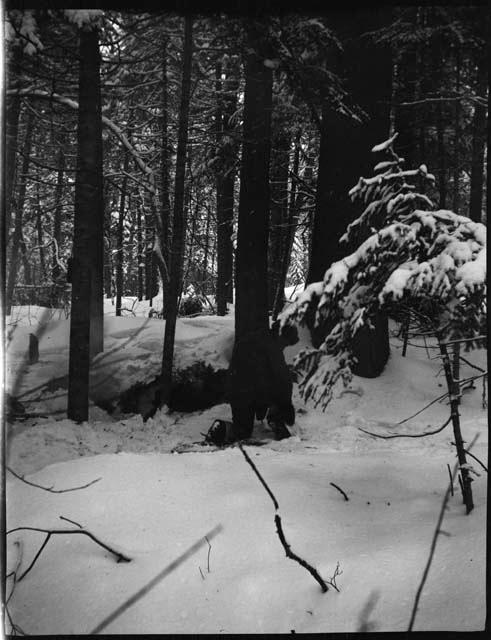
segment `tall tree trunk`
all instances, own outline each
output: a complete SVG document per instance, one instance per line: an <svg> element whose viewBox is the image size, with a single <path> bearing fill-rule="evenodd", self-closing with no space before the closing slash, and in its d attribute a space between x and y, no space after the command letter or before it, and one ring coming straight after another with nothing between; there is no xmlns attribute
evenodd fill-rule
<svg viewBox="0 0 491 640"><path fill-rule="evenodd" d="M178 298L181 288L184 250L185 242L185 211L184 207L185 185L186 155L188 136L189 110L191 81L192 53L193 42L192 35L192 18L189 14L184 17L184 36L181 91L178 133L174 198L172 246L170 261L169 296L165 328L161 381L162 389L161 399L163 404L168 403L171 388L176 324L178 308Z"/></svg>
<svg viewBox="0 0 491 640"><path fill-rule="evenodd" d="M290 147L290 136L281 130L275 137L271 163L271 193L270 216L268 269L268 282L269 304L270 309L274 309L274 302L278 287L282 277L282 258L288 227L288 178Z"/></svg>
<svg viewBox="0 0 491 640"><path fill-rule="evenodd" d="M248 26L248 46L245 73L245 85L243 123L243 142L240 177L240 192L235 277L236 282L235 335L236 340L251 331L269 328L268 309L267 270L269 207L269 170L271 138L272 80L272 70L264 65L264 60L268 55L266 39L258 22L251 21Z"/></svg>
<svg viewBox="0 0 491 640"><path fill-rule="evenodd" d="M119 209L118 224L116 238L116 305L115 316L121 316L121 312L123 292L123 275L124 253L124 225L127 184L127 179L126 174L128 170L129 158L128 153L125 153L124 162L124 176L121 187Z"/></svg>
<svg viewBox="0 0 491 640"><path fill-rule="evenodd" d="M79 102L77 136L77 167L75 189L75 208L72 275L72 298L70 322L69 380L68 389L68 417L78 422L86 421L88 417L89 372L91 355L99 349L102 338L102 316L95 302L94 288L102 305L103 297L99 288L102 278L103 200L101 107L100 90L100 56L97 30L87 27L79 29Z"/></svg>
<svg viewBox="0 0 491 640"><path fill-rule="evenodd" d="M53 224L53 238L54 240L52 250L52 279L56 282L59 278L61 274L61 270L59 264L59 254L61 247L61 225L63 202L62 204L65 165L65 156L62 139L58 152L57 165L57 178L55 192L55 202Z"/></svg>
<svg viewBox="0 0 491 640"><path fill-rule="evenodd" d="M284 293L294 240L297 225L300 206L300 202L297 198L297 181L299 172L301 131L299 129L296 134L295 139L295 145L292 169L292 174L287 223L282 248L280 277L276 288L273 312L273 319L276 319L283 307L285 302Z"/></svg>
<svg viewBox="0 0 491 640"><path fill-rule="evenodd" d="M22 229L23 227L23 212L25 200L27 182L32 144L34 121L33 111L30 111L27 119L26 132L23 147L23 158L18 192L15 205L11 197L11 201L14 205L14 230L13 234L6 291L6 315L10 314L14 289L18 277L19 261L19 253L23 239Z"/></svg>
<svg viewBox="0 0 491 640"><path fill-rule="evenodd" d="M216 235L217 249L217 274L216 293L217 315L225 315L227 311L227 302L233 302L233 246L232 239L236 156L237 152L233 134L235 129L232 118L237 106L237 93L238 89L237 70L230 62L224 70L226 77L220 89L223 93L223 106L221 105L221 119L220 140L218 141L219 165L217 180L217 231Z"/></svg>
<svg viewBox="0 0 491 640"><path fill-rule="evenodd" d="M112 245L112 238L111 201L111 192L108 186L104 190L104 249L105 253L104 266L104 291L106 298L112 298L113 292L112 278L113 270Z"/></svg>
<svg viewBox="0 0 491 640"><path fill-rule="evenodd" d="M167 317L167 302L169 295L169 271L170 266L169 261L170 253L169 249L171 240L171 220L170 187L169 173L170 169L170 145L168 131L168 85L167 70L168 40L165 34L162 40L162 98L161 121L161 232L160 243L161 251L166 267L160 264L160 271L163 289L163 303L164 317Z"/></svg>
<svg viewBox="0 0 491 640"><path fill-rule="evenodd" d="M485 104L474 102L474 113L472 123L472 158L470 188L469 216L474 222L482 222L483 204L484 166L484 160L486 141L486 108ZM479 59L477 71L476 92L479 97L484 100L486 96L486 92L488 88L488 81L487 60L484 56Z"/></svg>
<svg viewBox="0 0 491 640"><path fill-rule="evenodd" d="M39 255L40 264L39 283L46 279L46 266L45 262L44 241L44 237L42 225L42 209L40 199L39 186L38 182L36 190L36 223L37 239Z"/></svg>
<svg viewBox="0 0 491 640"><path fill-rule="evenodd" d="M370 149L377 143L387 138L390 126L390 108L392 72L392 57L389 50L371 41L366 33L386 26L391 20L390 10L382 8L351 11L338 11L333 18L333 27L345 44L344 62L347 69L348 84L354 98L362 107L369 117L368 123L359 124L352 119L332 110L324 102L322 114L316 205L312 236L312 245L307 283L323 280L326 269L335 261L342 259L352 248L338 241L358 210L349 199L348 192L362 174L366 176L375 160ZM367 328L360 330L352 349L359 360L354 373L366 376L378 375L385 365L389 354L388 325L386 317L375 318L376 327L373 331ZM309 324L314 345L319 346L330 327L315 327L312 318ZM374 67L378 73L373 74Z"/></svg>

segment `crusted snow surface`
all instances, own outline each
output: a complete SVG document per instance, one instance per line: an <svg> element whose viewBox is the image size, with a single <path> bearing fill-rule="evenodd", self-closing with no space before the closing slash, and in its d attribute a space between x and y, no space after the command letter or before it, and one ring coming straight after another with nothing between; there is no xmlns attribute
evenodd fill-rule
<svg viewBox="0 0 491 640"><path fill-rule="evenodd" d="M71 488L102 478L84 490L53 494L25 484L7 472L7 528L26 526L51 529L79 528L59 518L63 515L132 558L130 563L116 563L113 556L84 535L53 535L28 575L16 586L8 606L13 621L29 635L86 634L218 523L224 530L103 630L108 634L331 633L356 632L368 624L373 632L407 631L413 603L425 566L442 499L448 485L448 467L456 462L451 426L431 437L381 439L371 435L419 434L442 425L450 412L444 398L413 418L399 424L446 391L433 340L412 339L406 357L401 357L401 344L392 325L391 355L383 374L374 380L355 377L347 389L339 389L325 413L302 403L295 383L293 400L297 411L291 439L245 448L277 498L285 536L293 551L330 579L339 561L338 589L323 593L309 572L287 557L276 532L273 503L237 447L214 452L205 447L180 455L183 445L198 441L215 418L231 419L228 404L189 414L160 412L145 424L139 415L115 421L101 411L95 420L77 425L60 414L8 425L8 466L33 482L56 489ZM485 622L486 480L484 474L473 482L475 510L466 516L457 484L449 503L435 555L421 599L414 629L418 631L482 631ZM160 351L163 321L138 317L108 318L106 336L108 349L120 346L119 358L106 360L106 375L122 380L119 370L151 360L152 351ZM223 318L195 317L196 325L184 323L177 349L186 362L205 355L227 361L225 334L233 334L233 314ZM66 368L65 320L53 320L40 342L40 364L23 370L33 387L54 367ZM486 465L488 434L479 383L463 395L460 410L464 438L468 443L478 435L473 452ZM7 535L7 572L27 569L44 539L42 532L20 531ZM307 330L300 330L301 342L284 350L288 363L309 343ZM466 359L485 369L486 350L466 354ZM267 425L257 421L254 435L259 438L272 437ZM477 372L463 361L462 378ZM331 482L346 491L347 502ZM13 588L12 576L7 581L7 595ZM23 328L38 331L35 324Z"/></svg>

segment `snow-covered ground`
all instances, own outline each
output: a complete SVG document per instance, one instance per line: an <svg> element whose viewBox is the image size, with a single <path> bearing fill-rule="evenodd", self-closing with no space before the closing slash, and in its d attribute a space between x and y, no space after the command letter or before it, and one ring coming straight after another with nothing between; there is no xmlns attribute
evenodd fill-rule
<svg viewBox="0 0 491 640"><path fill-rule="evenodd" d="M40 322L42 310L30 308L30 322L25 310L17 310L18 325L8 348L8 384L30 412L42 415L10 426L7 438L9 467L33 482L60 490L102 479L79 492L47 493L7 474L7 528L23 526L51 529L77 529L77 525L60 520L60 515L82 525L104 542L131 557L131 563L116 563L113 556L84 535L54 535L25 579L16 585L8 606L13 621L28 634L86 634L212 528L221 523L224 530L106 627L103 633L252 633L406 631L416 593L424 570L440 508L449 481L447 465L456 463L451 426L431 437L379 439L362 432L359 428L383 434L419 433L444 423L449 405L439 401L409 422L395 425L446 391L438 360L429 358L421 342L402 359L400 339L391 338L391 357L382 376L370 380L355 377L349 390L340 389L325 413L303 404L295 388L296 422L291 439L246 449L278 500L285 536L293 551L316 567L323 579L331 578L339 561L338 592L332 588L325 594L305 568L287 558L276 531L274 505L238 448L175 453L185 445L200 440L215 418L231 419L228 404L187 415L160 411L144 424L140 416L124 416L116 420L94 405L89 423L77 425L63 417L67 389L47 382L67 375L69 322L62 313ZM472 465L480 474L473 483L475 510L466 517L458 486L447 507L433 562L421 599L414 630L474 631L484 629L485 613L486 474L477 463ZM91 384L92 399L111 397L140 380L151 380L159 371L165 322L148 317L148 303L136 304L131 315L115 319L109 301L105 329L105 352L98 356ZM225 317L203 316L178 320L175 360L180 368L201 359L217 367L227 366L233 342L233 314ZM466 442L479 435L472 452L487 466L487 413L482 407L481 381L461 399L462 429ZM20 531L8 535L8 570L26 571L45 537L37 531ZM28 367L24 357L30 332L40 335L40 360ZM465 356L474 363L486 367L485 351ZM307 338L303 332L300 344L285 350L289 362ZM270 435L266 425L256 424L257 437ZM348 501L329 483L335 483L347 493ZM463 364L462 377L475 372Z"/></svg>

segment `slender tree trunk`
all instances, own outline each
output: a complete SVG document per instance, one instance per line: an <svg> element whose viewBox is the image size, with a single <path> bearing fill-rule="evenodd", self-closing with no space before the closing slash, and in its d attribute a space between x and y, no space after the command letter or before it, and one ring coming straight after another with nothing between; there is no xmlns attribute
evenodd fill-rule
<svg viewBox="0 0 491 640"><path fill-rule="evenodd" d="M169 173L170 169L170 146L168 132L168 82L167 73L168 39L164 34L162 41L162 99L161 122L161 230L162 228L160 241L162 256L164 260L167 270L161 266L160 270L163 289L163 303L164 317L167 317L167 302L169 295L169 279L170 253L169 249L171 240L171 220L170 187Z"/></svg>
<svg viewBox="0 0 491 640"><path fill-rule="evenodd" d="M233 302L233 245L232 240L235 178L236 146L234 139L235 128L232 118L237 106L237 92L238 88L237 75L237 69L230 65L225 69L226 78L219 90L223 90L223 105L220 110L220 137L218 141L219 165L217 180L217 231L216 235L217 249L217 274L216 293L217 315L225 315L227 311L227 302Z"/></svg>
<svg viewBox="0 0 491 640"><path fill-rule="evenodd" d="M91 354L100 350L102 338L102 315L94 300L98 295L102 306L103 296L98 284L102 282L103 197L101 108L100 91L100 56L97 30L81 28L79 32L79 102L77 136L77 167L75 189L75 211L72 274L72 300L70 322L69 380L68 391L68 417L78 422L86 421L88 417L89 373Z"/></svg>
<svg viewBox="0 0 491 640"><path fill-rule="evenodd" d="M476 102L474 108L474 113L472 123L472 157L470 191L469 216L474 222L482 222L483 204L484 166L484 160L486 141L486 105ZM480 98L485 99L488 86L487 58L483 57L479 60L477 72L477 93Z"/></svg>
<svg viewBox="0 0 491 640"><path fill-rule="evenodd" d="M110 206L111 202L110 189L105 187L104 194L104 249L105 253L104 266L104 290L106 298L112 298L113 293L112 278L113 269L112 246L112 226L111 213L112 207Z"/></svg>
<svg viewBox="0 0 491 640"><path fill-rule="evenodd" d="M171 388L176 324L178 308L178 298L182 283L182 275L185 238L185 211L184 207L185 185L186 155L188 135L189 112L193 42L192 37L192 18L189 14L184 17L184 36L181 91L179 118L174 201L172 246L170 264L169 297L165 329L161 381L162 387L162 394L161 399L163 404L168 403Z"/></svg>
<svg viewBox="0 0 491 640"><path fill-rule="evenodd" d="M251 21L248 26L248 48L246 61L243 124L243 142L240 181L240 194L235 275L236 283L235 328L235 337L236 341L248 332L269 327L267 277L269 207L270 202L269 185L269 170L271 138L272 80L272 70L262 63L267 56L267 40L261 32L259 23Z"/></svg>
<svg viewBox="0 0 491 640"><path fill-rule="evenodd" d="M300 150L300 144L301 132L299 128L296 134L295 141L295 145L292 169L292 174L290 196L288 208L288 213L287 224L284 236L284 242L282 248L280 277L277 286L275 296L273 312L273 319L275 320L283 308L285 300L284 293L294 240L298 219L300 202L297 199L297 180L299 172Z"/></svg>
<svg viewBox="0 0 491 640"><path fill-rule="evenodd" d="M32 144L34 121L34 117L31 110L28 115L25 138L23 146L23 157L19 188L15 204L14 227L6 291L6 315L10 314L14 289L18 277L19 261L19 253L23 239L23 212L25 200L27 182Z"/></svg>
<svg viewBox="0 0 491 640"><path fill-rule="evenodd" d="M40 271L39 278L39 282L45 281L46 277L46 273L45 254L43 245L44 243L44 237L42 225L42 211L40 199L39 186L39 182L36 191L37 202L36 203L36 221L37 241L39 249Z"/></svg>
<svg viewBox="0 0 491 640"><path fill-rule="evenodd" d="M122 182L120 196L118 224L116 238L116 308L115 312L116 316L121 316L121 312L123 292L123 275L124 253L124 231L125 205L127 186L127 178L125 174ZM128 153L125 153L124 162L124 173L126 174L128 170Z"/></svg>
<svg viewBox="0 0 491 640"><path fill-rule="evenodd" d="M52 278L55 282L60 278L61 270L58 262L61 245L61 231L63 187L64 182L65 162L65 155L62 141L60 145L58 152L57 173L57 177L55 193L55 203L53 225L53 237L54 241L52 249Z"/></svg>
<svg viewBox="0 0 491 640"><path fill-rule="evenodd" d="M471 484L472 480L469 471L466 467L467 460L460 425L460 416L459 412L460 396L460 392L459 383L452 374L452 364L448 352L447 347L441 336L437 334L449 396L450 402L451 418L453 427L454 437L459 464L461 468L460 472L462 480L462 489L463 501L466 507L466 513L469 514L472 510L474 506Z"/></svg>
<svg viewBox="0 0 491 640"><path fill-rule="evenodd" d="M282 130L276 137L272 155L270 220L268 265L269 275L268 289L270 310L274 308L274 301L282 275L282 259L288 227L288 179L290 144L290 137Z"/></svg>

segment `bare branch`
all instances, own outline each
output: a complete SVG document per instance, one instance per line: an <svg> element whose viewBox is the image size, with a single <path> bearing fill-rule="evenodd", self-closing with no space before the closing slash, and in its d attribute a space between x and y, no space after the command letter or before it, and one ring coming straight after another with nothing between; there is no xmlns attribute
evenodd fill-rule
<svg viewBox="0 0 491 640"><path fill-rule="evenodd" d="M451 421L452 416L450 416L444 424L436 430L417 434L399 434L385 435L373 433L366 430L360 427L357 428L363 432L372 436L384 439L389 439L401 437L407 437L414 438L423 437L436 434L442 431Z"/></svg>
<svg viewBox="0 0 491 640"><path fill-rule="evenodd" d="M47 534L45 539L30 565L19 578L19 582L26 576L33 567L36 561L52 535L63 534L79 534L88 536L91 539L97 544L112 554L117 558L117 562L130 562L131 559L120 552L115 550L101 541L92 533L84 529L52 530L25 526L21 526L8 531L7 531L6 535L23 530L40 532Z"/></svg>
<svg viewBox="0 0 491 640"><path fill-rule="evenodd" d="M330 482L330 485L337 489L344 497L345 499L345 501L349 501L349 499L347 495L339 486L332 482Z"/></svg>
<svg viewBox="0 0 491 640"><path fill-rule="evenodd" d="M102 478L100 477L84 485L66 489L53 489L53 487L45 487L27 480L22 476L21 476L11 469L10 467L6 466L7 470L18 479L26 484L49 492L54 493L62 493L80 490L88 487L100 481Z"/></svg>

